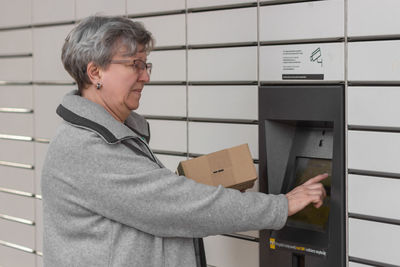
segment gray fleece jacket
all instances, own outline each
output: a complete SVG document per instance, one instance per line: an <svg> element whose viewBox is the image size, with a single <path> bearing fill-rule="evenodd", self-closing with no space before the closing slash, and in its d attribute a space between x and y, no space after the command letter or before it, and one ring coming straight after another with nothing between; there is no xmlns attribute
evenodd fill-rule
<svg viewBox="0 0 400 267"><path fill-rule="evenodd" d="M164 167L153 154L147 144L149 137L148 125L144 118L133 112L124 124L116 121L103 107L77 95L75 90L65 96L57 112L64 120L50 144L42 172L42 186L44 221L44 266L49 267L130 266L147 267L196 267L195 253L193 238L226 233L269 228L278 229L284 226L287 216L287 198L283 195L269 195L254 192L242 193L236 190L199 184L183 176L179 176Z"/></svg>

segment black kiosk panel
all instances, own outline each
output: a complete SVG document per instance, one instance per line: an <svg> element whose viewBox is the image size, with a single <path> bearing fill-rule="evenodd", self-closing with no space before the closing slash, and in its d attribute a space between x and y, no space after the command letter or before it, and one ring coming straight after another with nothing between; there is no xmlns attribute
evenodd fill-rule
<svg viewBox="0 0 400 267"><path fill-rule="evenodd" d="M273 85L259 87L259 136L260 168L260 191L265 193L284 194L318 174L328 173L329 177L323 181L327 196L322 207L317 209L311 205L307 206L304 210L288 218L286 226L280 230L274 231L264 230L260 232L260 266L288 266L292 267L311 266L337 267L345 266L345 224L344 173L344 125L343 100L344 90L342 85Z"/></svg>

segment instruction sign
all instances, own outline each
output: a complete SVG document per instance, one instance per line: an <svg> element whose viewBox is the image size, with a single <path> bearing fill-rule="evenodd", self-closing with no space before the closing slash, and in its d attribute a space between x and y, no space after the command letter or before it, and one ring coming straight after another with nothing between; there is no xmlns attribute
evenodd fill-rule
<svg viewBox="0 0 400 267"><path fill-rule="evenodd" d="M287 47L282 49L282 80L324 80L324 56L323 49L319 46L301 46L301 48L297 48L293 46L289 48Z"/></svg>

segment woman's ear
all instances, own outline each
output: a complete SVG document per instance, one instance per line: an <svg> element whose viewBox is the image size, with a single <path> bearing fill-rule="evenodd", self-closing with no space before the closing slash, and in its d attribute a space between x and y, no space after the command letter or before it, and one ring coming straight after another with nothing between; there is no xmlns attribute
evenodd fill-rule
<svg viewBox="0 0 400 267"><path fill-rule="evenodd" d="M92 84L96 85L97 83L101 82L101 69L93 62L89 62L87 66L87 74L89 78L92 83Z"/></svg>

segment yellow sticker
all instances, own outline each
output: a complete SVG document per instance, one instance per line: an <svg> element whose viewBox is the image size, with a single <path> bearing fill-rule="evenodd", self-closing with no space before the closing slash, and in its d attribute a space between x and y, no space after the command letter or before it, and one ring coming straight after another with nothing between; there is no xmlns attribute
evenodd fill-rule
<svg viewBox="0 0 400 267"><path fill-rule="evenodd" d="M270 238L270 249L275 249L275 239L274 238Z"/></svg>
<svg viewBox="0 0 400 267"><path fill-rule="evenodd" d="M306 249L303 247L296 247L296 250L304 251Z"/></svg>

